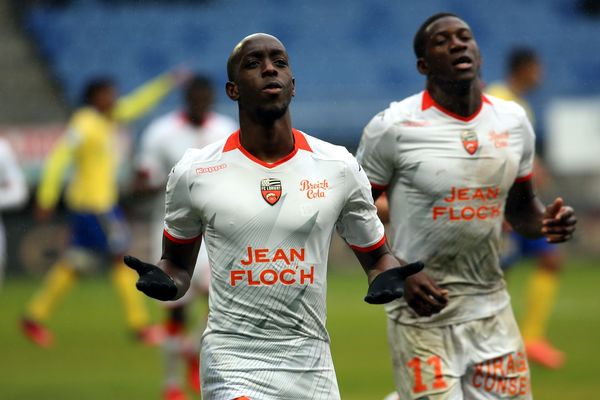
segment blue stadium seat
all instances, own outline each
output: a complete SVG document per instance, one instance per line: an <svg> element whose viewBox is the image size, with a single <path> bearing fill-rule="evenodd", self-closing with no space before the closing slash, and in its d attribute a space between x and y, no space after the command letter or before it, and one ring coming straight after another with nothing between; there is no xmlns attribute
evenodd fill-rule
<svg viewBox="0 0 600 400"><path fill-rule="evenodd" d="M237 0L208 2L203 5L190 2L124 2L100 0L84 0L63 9L32 7L27 15L26 24L72 103L77 101L80 88L87 78L98 73L113 75L125 91L173 66L183 63L213 75L221 87L226 79L224 67L228 53L240 38L254 32L270 32L280 37L288 47L298 81L297 112L304 128L328 129L340 141L355 142L361 128L356 121L366 122L378 104L383 108L393 99L401 98L422 88L424 79L416 73L412 44L413 33L427 16L440 11L456 12L468 21L475 32L484 57L483 78L489 82L503 78L504 58L511 45L524 44L536 47L546 65L546 81L534 106L541 107L543 102L562 94L581 94L600 91L600 51L580 51L583 43L591 49L600 49L600 24L580 16L569 3L561 0L507 0L501 3L448 0L403 3L380 0L350 0L342 2L262 0L252 1ZM340 101L351 101L355 119L342 118L331 120ZM310 103L316 101L321 103L317 110Z"/></svg>

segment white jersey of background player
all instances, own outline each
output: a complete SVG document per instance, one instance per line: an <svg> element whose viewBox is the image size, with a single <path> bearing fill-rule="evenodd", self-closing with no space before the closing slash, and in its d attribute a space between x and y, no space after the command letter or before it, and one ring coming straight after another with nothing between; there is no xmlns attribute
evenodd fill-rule
<svg viewBox="0 0 600 400"><path fill-rule="evenodd" d="M531 398L529 372L522 342L511 308L499 262L499 248L502 222L505 215L516 230L532 236L542 236L542 227L561 226L548 238L559 241L569 239L569 229L562 230L573 211L558 200L546 210L538 201L530 184L534 150L534 133L523 109L515 103L482 95L479 79L480 56L478 47L467 24L453 14L435 14L423 24L414 39L418 70L427 77L427 90L391 105L373 118L364 131L357 155L371 182L376 196L384 190L388 194L392 246L396 256L403 258L417 258L425 262L425 269L407 280L405 297L387 305L388 331L394 364L396 386L401 399L460 399Z"/></svg>
<svg viewBox="0 0 600 400"><path fill-rule="evenodd" d="M169 173L188 148L202 148L211 143L225 138L237 129L237 124L232 118L211 111L214 95L212 82L205 76L195 76L184 87L184 108L165 115L154 121L143 134L137 164L137 177L138 189L148 188L155 193L151 230L153 234L151 258L155 260L159 260L162 252L162 235L164 220L165 199L164 190ZM163 343L164 369L163 400L180 399L184 394L181 366L187 364L187 378L189 386L199 392L199 372L198 349L200 335L204 327L204 319L200 318L198 326L188 334L183 333L187 322L185 306L199 295L204 296L208 294L209 275L210 271L205 245L202 245L196 263L191 287L183 298L169 304L168 316L164 324L167 335Z"/></svg>
<svg viewBox="0 0 600 400"><path fill-rule="evenodd" d="M327 256L332 235L335 228L353 249L370 282L365 301L375 304L388 302L402 295L405 277L422 269L422 263L406 264L391 255L386 244L382 225L377 216L368 181L355 159L344 149L308 136L292 128L289 105L295 93L295 84L285 47L277 38L266 34L254 34L243 39L230 54L227 65L227 96L238 103L240 130L223 142L187 152L171 173L167 186L165 226L162 257L157 266L145 263L129 255L124 262L140 274L136 287L151 297L166 301L181 297L188 289L200 240L206 241L212 271L210 292L208 325L202 340L202 390L204 398L214 400L246 400L339 399L325 324Z"/></svg>
<svg viewBox="0 0 600 400"><path fill-rule="evenodd" d="M141 141L140 150L137 157L136 169L144 175L148 185L160 191L155 196L151 228L154 235L152 242L152 250L151 257L156 260L160 258L162 247L162 237L161 233L163 229L165 204L164 199L164 190L170 171L181 158L188 148L202 148L210 144L227 137L237 129L237 123L230 117L208 110L212 102L212 89L208 80L202 77L195 77L186 87L186 101L190 107L201 108L207 108L203 120L199 123L193 123L190 119L189 113L184 110L173 111L153 121L144 132ZM204 246L202 246L195 271L195 286L205 286L208 282L208 260Z"/></svg>
<svg viewBox="0 0 600 400"><path fill-rule="evenodd" d="M27 199L28 190L25 178L12 149L9 143L4 139L0 137L0 211L15 208L24 205ZM6 257L6 241L4 227L2 220L0 218L0 290L3 282Z"/></svg>

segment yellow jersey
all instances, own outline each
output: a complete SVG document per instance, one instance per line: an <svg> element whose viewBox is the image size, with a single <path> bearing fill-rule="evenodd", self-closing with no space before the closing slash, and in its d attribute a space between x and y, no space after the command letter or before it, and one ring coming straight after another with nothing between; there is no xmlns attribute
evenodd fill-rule
<svg viewBox="0 0 600 400"><path fill-rule="evenodd" d="M529 103L525 99L521 97L516 95L506 84L501 82L492 83L483 90L490 95L504 100L511 101L515 102L523 107L531 124L535 126L535 117L533 113L532 109Z"/></svg>
<svg viewBox="0 0 600 400"><path fill-rule="evenodd" d="M118 201L118 163L116 147L119 123L132 121L142 116L157 104L174 86L174 82L170 75L164 75L146 84L130 95L119 99L110 117L101 113L92 107L83 107L74 113L63 136L52 151L46 163L37 194L38 205L43 209L51 209L55 207L59 197L63 179L69 166L72 166L72 175L67 185L65 196L66 205L71 210L81 212L103 213L112 209Z"/></svg>

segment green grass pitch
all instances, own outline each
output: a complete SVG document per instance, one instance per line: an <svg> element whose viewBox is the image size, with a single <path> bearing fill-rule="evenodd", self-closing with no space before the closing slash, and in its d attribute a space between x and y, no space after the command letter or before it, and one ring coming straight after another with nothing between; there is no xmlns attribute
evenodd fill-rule
<svg viewBox="0 0 600 400"><path fill-rule="evenodd" d="M4 400L97 400L159 399L162 366L160 350L137 345L127 333L121 308L109 280L102 276L82 280L66 298L49 324L56 336L55 346L47 350L38 349L21 336L17 323L24 304L39 282L30 279L8 279L0 293L0 398ZM532 365L533 395L539 400L590 399L600 398L600 380L595 376L600 355L600 292L597 288L600 281L600 265L591 261L571 261L563 275L559 296L551 323L549 338L568 354L567 366L558 371L550 371ZM380 400L393 389L390 364L385 333L385 317L381 307L367 305L361 301L367 285L358 265L332 271L329 277L329 313L328 324L332 340L332 348L343 400ZM532 265L524 264L514 268L509 275L509 285L517 315L521 315L524 287ZM152 305L153 316L157 321L162 314L158 306Z"/></svg>

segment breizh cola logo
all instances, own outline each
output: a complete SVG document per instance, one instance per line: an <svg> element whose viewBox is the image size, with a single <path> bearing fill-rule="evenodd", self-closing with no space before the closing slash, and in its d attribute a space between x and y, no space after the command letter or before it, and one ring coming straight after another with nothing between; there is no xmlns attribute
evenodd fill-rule
<svg viewBox="0 0 600 400"><path fill-rule="evenodd" d="M472 131L462 131L461 134L461 139L464 149L471 155L472 155L477 151L478 147L478 138L476 132Z"/></svg>
<svg viewBox="0 0 600 400"><path fill-rule="evenodd" d="M265 178L261 180L261 192L262 196L266 202L272 206L278 202L281 196L282 190L282 185L280 179L270 178Z"/></svg>

